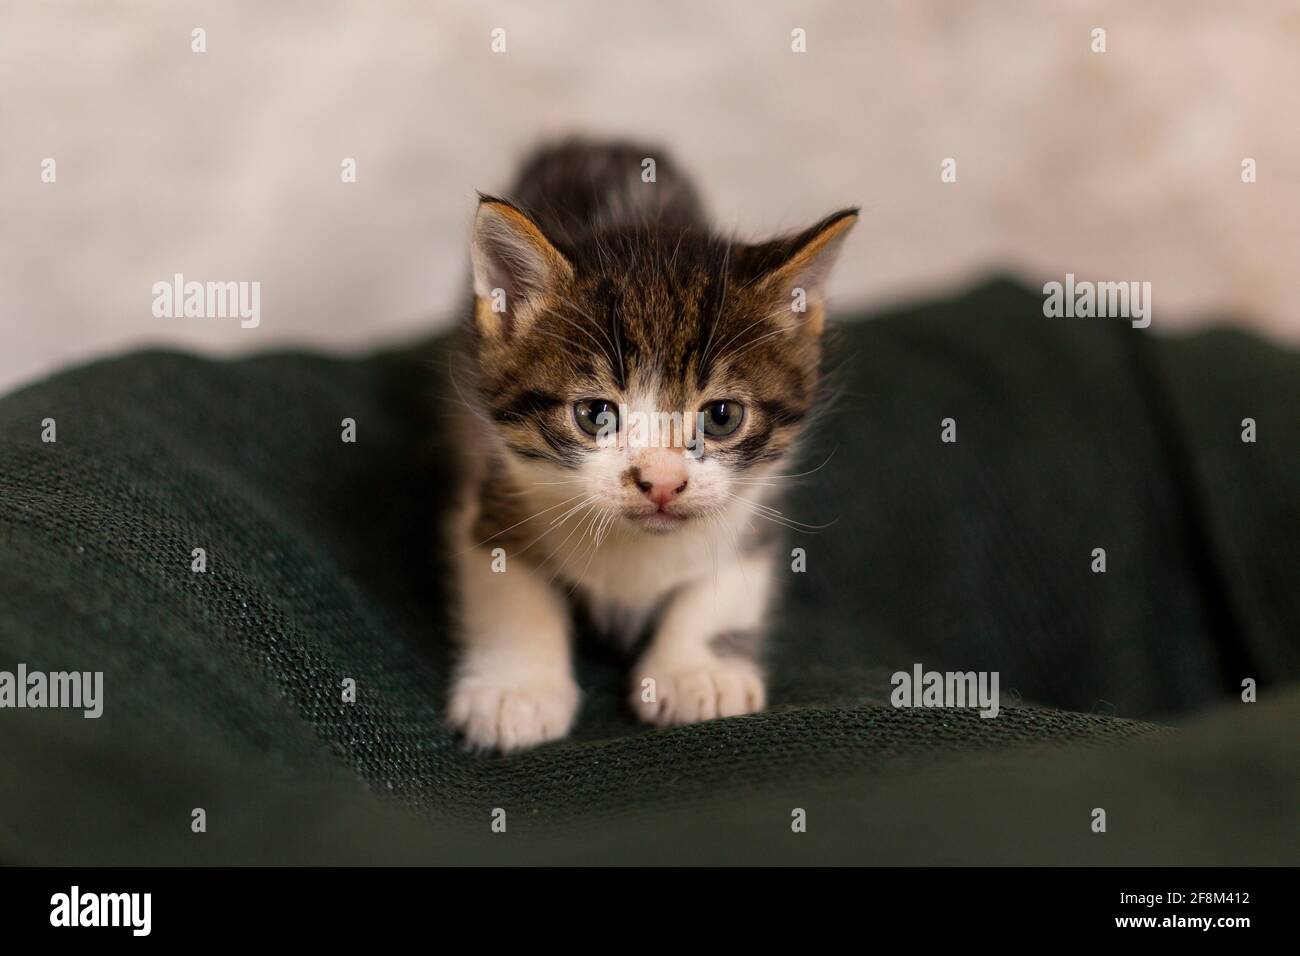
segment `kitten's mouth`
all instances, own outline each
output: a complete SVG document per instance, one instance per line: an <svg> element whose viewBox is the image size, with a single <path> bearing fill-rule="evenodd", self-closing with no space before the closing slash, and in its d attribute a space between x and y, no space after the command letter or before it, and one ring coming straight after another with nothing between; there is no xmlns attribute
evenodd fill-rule
<svg viewBox="0 0 1300 956"><path fill-rule="evenodd" d="M628 516L631 521L642 529L654 533L666 533L676 530L686 522L688 516L657 510L648 513L640 512Z"/></svg>

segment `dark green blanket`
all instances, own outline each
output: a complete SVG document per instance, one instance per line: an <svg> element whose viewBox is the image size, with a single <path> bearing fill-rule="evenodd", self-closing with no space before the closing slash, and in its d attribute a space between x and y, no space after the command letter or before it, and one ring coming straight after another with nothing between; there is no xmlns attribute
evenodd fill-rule
<svg viewBox="0 0 1300 956"><path fill-rule="evenodd" d="M478 861L1273 862L1299 858L1300 737L1300 357L1231 332L1165 341L1108 319L1045 319L1039 296L998 281L959 298L840 327L837 402L807 457L819 470L796 490L789 512L828 529L789 541L807 552L807 572L791 575L776 627L769 712L662 731L640 726L623 708L623 664L597 645L584 646L579 668L585 703L573 738L510 758L468 753L440 723L449 667L446 576L437 529L451 465L437 422L448 373L440 342L353 361L292 352L223 362L161 352L139 353L63 373L0 400L0 669L104 671L104 716L94 721L66 711L0 709L0 862ZM890 674L919 663L928 669L999 671L1002 714L890 707ZM792 809L808 811L808 833L791 833ZM943 418L956 419L957 443L939 441ZM194 807L207 810L207 833L190 832ZM1107 809L1107 833L1090 831L1094 807ZM507 833L489 832L494 807L506 810ZM357 442L340 441L342 418L357 421ZM1245 678L1257 681L1259 703L1240 701ZM191 571L193 548L206 549L207 572ZM1106 573L1092 573L1093 548L1106 549ZM1257 421L1257 442L1240 440L1245 417ZM42 442L42 420L56 420L57 442ZM342 702L344 679L357 681L356 703Z"/></svg>

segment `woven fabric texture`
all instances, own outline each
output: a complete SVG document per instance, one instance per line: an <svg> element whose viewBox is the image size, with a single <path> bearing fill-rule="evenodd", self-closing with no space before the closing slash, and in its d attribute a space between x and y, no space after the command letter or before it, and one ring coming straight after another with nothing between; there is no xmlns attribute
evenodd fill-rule
<svg viewBox="0 0 1300 956"><path fill-rule="evenodd" d="M637 724L623 706L624 662L594 641L580 645L581 717L571 739L508 758L467 752L441 724L449 670L446 553L437 532L454 466L438 419L445 402L455 402L442 341L354 360L285 352L223 362L161 352L138 353L62 373L0 400L0 669L104 671L104 717L0 710L0 761L16 769L0 785L0 854L14 862L115 861L104 834L135 834L130 861L265 860L252 823L193 847L188 808L214 800L228 819L275 820L286 834L301 820L379 820L364 838L382 861L428 837L453 860L499 858L504 851L456 842L501 806L537 841L601 821L602 842L570 859L603 859L634 840L647 818L685 833L739 799L798 799L798 787L851 808L853 793L875 792L874 816L826 852L843 856L884 825L878 814L930 806L940 830L983 803L905 797L908 785L958 765L988 781L1005 766L1058 792L1099 752L1116 755L1096 773L1136 785L1153 764L1124 753L1173 754L1159 798L1196 758L1165 725L1200 720L1213 705L1237 709L1244 677L1275 701L1300 675L1300 357L1231 332L1165 341L1109 319L1044 319L1038 295L995 281L960 297L839 326L834 339L836 400L806 455L814 474L793 484L788 512L827 529L788 540L807 552L807 571L789 574L773 633L771 708L765 714L658 731ZM1267 796L1249 811L1266 826L1287 814L1290 709L1260 707L1260 718L1223 717L1255 761L1217 810L1188 811L1197 826ZM925 669L998 671L1002 714L890 707L891 673ZM738 835L692 842L697 859L747 859ZM1026 814L1023 806L987 795L988 813ZM307 836L283 843L284 859L307 859ZM918 859L946 859L938 845L912 844ZM1106 549L1107 573L1092 573L1093 548ZM1256 419L1258 441L1241 441L1244 417ZM356 443L341 441L342 419L356 420ZM207 571L191 571L193 548L206 550ZM945 418L956 421L956 443L939 440ZM344 679L357 681L356 703L342 702ZM54 419L58 441L42 442L44 420Z"/></svg>

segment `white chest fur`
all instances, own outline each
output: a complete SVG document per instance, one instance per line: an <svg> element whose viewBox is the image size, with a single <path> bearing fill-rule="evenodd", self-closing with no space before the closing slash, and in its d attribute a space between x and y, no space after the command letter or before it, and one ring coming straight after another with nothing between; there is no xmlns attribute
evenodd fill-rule
<svg viewBox="0 0 1300 956"><path fill-rule="evenodd" d="M746 523L745 514L727 513L708 521L695 521L691 526L660 535L621 526L612 527L598 545L590 537L579 541L577 534L560 548L550 561L557 585L580 592L587 603L598 626L614 635L634 636L671 593L692 585L708 585L719 569L738 562L737 541Z"/></svg>

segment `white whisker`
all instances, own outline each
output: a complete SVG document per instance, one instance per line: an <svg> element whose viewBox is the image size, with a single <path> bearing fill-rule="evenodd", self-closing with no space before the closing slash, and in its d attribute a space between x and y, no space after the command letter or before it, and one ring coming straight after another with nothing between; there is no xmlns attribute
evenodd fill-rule
<svg viewBox="0 0 1300 956"><path fill-rule="evenodd" d="M557 504L551 506L525 518L499 531L485 539L457 553L457 556L467 553L475 548L480 547L495 538L529 521L533 520L574 500L582 497L581 492Z"/></svg>

